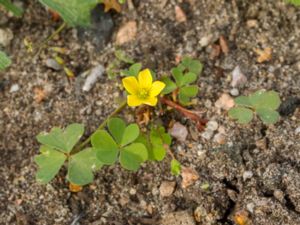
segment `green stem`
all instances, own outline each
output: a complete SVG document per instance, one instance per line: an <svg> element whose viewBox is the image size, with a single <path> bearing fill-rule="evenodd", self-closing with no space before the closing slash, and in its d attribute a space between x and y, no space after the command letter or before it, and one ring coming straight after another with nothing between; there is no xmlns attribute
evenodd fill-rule
<svg viewBox="0 0 300 225"><path fill-rule="evenodd" d="M64 21L53 33L42 42L39 46L38 52L37 52L36 56L38 56L40 52L44 49L48 42L51 40L63 30L67 25L66 21L65 23Z"/></svg>
<svg viewBox="0 0 300 225"><path fill-rule="evenodd" d="M71 153L73 154L78 152L82 150L86 145L90 143L92 135L96 132L104 128L108 121L113 117L118 114L124 109L127 104L127 102L126 100L122 102L117 109L114 110L99 126L89 137L74 149Z"/></svg>

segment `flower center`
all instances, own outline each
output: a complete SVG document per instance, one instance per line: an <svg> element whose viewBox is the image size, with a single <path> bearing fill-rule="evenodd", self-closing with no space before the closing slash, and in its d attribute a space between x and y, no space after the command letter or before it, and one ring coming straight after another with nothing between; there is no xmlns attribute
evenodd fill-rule
<svg viewBox="0 0 300 225"><path fill-rule="evenodd" d="M141 89L138 94L138 97L141 99L147 99L149 96L149 91L145 89Z"/></svg>

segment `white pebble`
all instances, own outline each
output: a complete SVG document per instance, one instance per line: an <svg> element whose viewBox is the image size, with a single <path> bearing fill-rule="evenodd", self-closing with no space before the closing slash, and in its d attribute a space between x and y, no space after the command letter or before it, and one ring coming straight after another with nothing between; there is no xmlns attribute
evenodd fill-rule
<svg viewBox="0 0 300 225"><path fill-rule="evenodd" d="M248 179L252 178L253 174L252 171L245 171L243 174L243 180L246 181Z"/></svg>
<svg viewBox="0 0 300 225"><path fill-rule="evenodd" d="M230 90L230 94L233 96L238 96L239 94L239 90L236 88L234 88Z"/></svg>
<svg viewBox="0 0 300 225"><path fill-rule="evenodd" d="M11 93L19 91L20 87L18 84L13 84L11 87L9 92Z"/></svg>
<svg viewBox="0 0 300 225"><path fill-rule="evenodd" d="M300 134L300 126L296 128L295 132L296 136L298 134Z"/></svg>
<svg viewBox="0 0 300 225"><path fill-rule="evenodd" d="M214 131L218 129L218 123L215 121L210 121L207 123L206 130L209 131Z"/></svg>
<svg viewBox="0 0 300 225"><path fill-rule="evenodd" d="M99 65L95 67L88 73L88 77L87 77L82 89L82 90L86 92L90 91L93 86L99 78L103 75L105 70L103 66L101 65Z"/></svg>

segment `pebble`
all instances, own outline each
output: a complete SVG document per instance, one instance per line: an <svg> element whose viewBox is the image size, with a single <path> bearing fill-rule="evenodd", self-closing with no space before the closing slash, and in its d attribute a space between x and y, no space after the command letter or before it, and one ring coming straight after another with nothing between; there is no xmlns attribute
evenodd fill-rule
<svg viewBox="0 0 300 225"><path fill-rule="evenodd" d="M254 211L255 205L254 203L248 203L246 206L247 210L251 213L255 212Z"/></svg>
<svg viewBox="0 0 300 225"><path fill-rule="evenodd" d="M86 92L90 91L91 89L94 85L98 79L102 77L105 71L104 67L102 65L98 65L92 69L88 73L87 77L83 86L82 90ZM85 74L88 72L83 73Z"/></svg>
<svg viewBox="0 0 300 225"><path fill-rule="evenodd" d="M233 96L238 96L239 94L239 90L236 88L234 88L230 90L230 94Z"/></svg>
<svg viewBox="0 0 300 225"><path fill-rule="evenodd" d="M213 140L214 142L219 144L222 145L226 143L226 136L225 135L221 133L217 133L214 137Z"/></svg>
<svg viewBox="0 0 300 225"><path fill-rule="evenodd" d="M239 66L236 66L232 72L232 77L231 86L235 88L236 87L242 86L247 82L247 78L242 72Z"/></svg>
<svg viewBox="0 0 300 225"><path fill-rule="evenodd" d="M201 134L201 138L202 137L207 140L210 140L211 139L213 135L213 131L209 130L206 131Z"/></svg>
<svg viewBox="0 0 300 225"><path fill-rule="evenodd" d="M169 131L171 135L172 136L176 138L178 140L182 142L184 142L186 140L188 133L188 131L186 127L180 123L178 122L177 121Z"/></svg>
<svg viewBox="0 0 300 225"><path fill-rule="evenodd" d="M45 63L47 67L52 69L58 71L62 69L62 66L55 60L50 58L48 59L47 59Z"/></svg>
<svg viewBox="0 0 300 225"><path fill-rule="evenodd" d="M225 93L223 94L222 94L220 98L215 102L215 106L218 108L226 110L228 110L234 106L235 105L234 100L231 96Z"/></svg>
<svg viewBox="0 0 300 225"><path fill-rule="evenodd" d="M251 171L245 171L243 174L243 179L245 182L248 178L249 179L253 177L253 172Z"/></svg>
<svg viewBox="0 0 300 225"><path fill-rule="evenodd" d="M11 93L19 91L20 87L18 84L13 84L11 87L9 92Z"/></svg>
<svg viewBox="0 0 300 225"><path fill-rule="evenodd" d="M300 134L300 126L296 128L295 133L296 135Z"/></svg>
<svg viewBox="0 0 300 225"><path fill-rule="evenodd" d="M195 221L191 212L187 210L185 211L178 211L169 213L163 216L163 217L159 223L159 224L164 225L196 225Z"/></svg>
<svg viewBox="0 0 300 225"><path fill-rule="evenodd" d="M136 189L132 188L131 188L129 192L130 195L135 195L136 193Z"/></svg>
<svg viewBox="0 0 300 225"><path fill-rule="evenodd" d="M135 39L137 32L137 25L136 21L129 21L122 26L117 33L116 38L116 44L118 45L122 45L129 42L133 41Z"/></svg>
<svg viewBox="0 0 300 225"><path fill-rule="evenodd" d="M14 36L13 37L13 32L9 29L0 29L0 45L2 45L4 47L8 46L11 42Z"/></svg>
<svg viewBox="0 0 300 225"><path fill-rule="evenodd" d="M211 108L212 104L213 103L209 100L206 100L204 104L205 106L205 108Z"/></svg>
<svg viewBox="0 0 300 225"><path fill-rule="evenodd" d="M209 121L206 126L206 130L209 130L214 131L218 129L218 123L215 121Z"/></svg>
<svg viewBox="0 0 300 225"><path fill-rule="evenodd" d="M160 196L164 197L168 197L171 196L174 191L176 184L176 182L174 181L163 181L160 186L159 190L160 192Z"/></svg>
<svg viewBox="0 0 300 225"><path fill-rule="evenodd" d="M253 19L249 19L249 21L248 19L246 23L248 28L253 28L258 27L258 23L257 20Z"/></svg>
<svg viewBox="0 0 300 225"><path fill-rule="evenodd" d="M200 39L199 44L202 46L200 47L204 47L208 46L211 41L213 37L211 34L206 36L205 36Z"/></svg>
<svg viewBox="0 0 300 225"><path fill-rule="evenodd" d="M181 6L175 6L175 17L177 22L179 23L186 22L187 20L186 14L184 12L180 7Z"/></svg>

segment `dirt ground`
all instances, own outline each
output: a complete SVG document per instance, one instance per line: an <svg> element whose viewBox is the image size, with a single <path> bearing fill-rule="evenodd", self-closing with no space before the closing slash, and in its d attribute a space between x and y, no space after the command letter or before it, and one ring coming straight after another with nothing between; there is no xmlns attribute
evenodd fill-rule
<svg viewBox="0 0 300 225"><path fill-rule="evenodd" d="M44 50L35 61L27 52L23 44L25 37L37 43L50 35L61 22L53 22L42 6L35 1L23 1L26 11L22 20L14 18L1 19L0 27L12 30L14 38L4 50L12 56L13 64L8 70L0 73L0 175L0 224L64 225L69 224L93 225L104 224L118 225L133 224L165 224L180 225L201 224L205 225L236 224L237 219L246 219L248 224L259 225L300 225L300 143L299 139L300 113L299 109L282 118L276 125L266 126L256 119L248 125L240 125L228 118L226 110L216 108L215 103L221 95L231 91L231 73L237 65L248 78L244 87L238 89L240 94L248 94L260 89L277 90L283 100L300 97L300 9L276 0L148 0L144 1L132 1L134 8L125 7L121 14L111 14L114 25L112 36L105 36L108 41L104 46L98 43L104 34L88 34L82 38L79 32L68 27L49 45L64 47L70 51L65 60L77 75L99 64L106 66L114 59L115 37L118 30L125 23L131 20L137 21L137 35L134 41L120 47L138 62L162 75L168 73L177 56L190 55L200 60L204 65L204 70L198 81L200 89L194 110L204 111L203 116L208 120L217 122L219 128L213 134L225 134L225 144L217 144L212 137L205 137L195 130L194 124L173 113L172 117L186 126L190 132L185 142L173 141L172 150L182 164L197 171L199 179L187 188L181 188L182 178L172 176L169 171L169 157L161 163L147 163L136 173L129 172L117 166L106 167L97 173L94 183L85 187L81 193L70 193L64 177L65 169L49 185L40 185L35 180L36 166L33 159L40 149L35 137L40 131L47 131L54 126L64 127L70 123L77 122L85 124L87 137L112 110L118 106L116 99L123 95L118 86L119 78L110 80L106 75L88 92L81 91L83 78L79 76L70 83L64 73L47 68L45 61L51 57L51 51ZM228 40L229 54L212 57L213 47L222 35ZM264 49L268 47L272 48L272 60L259 64L254 49ZM161 197L160 186L165 181L176 181L174 193L167 197ZM47 91L46 99L40 103L35 102L35 88L41 88ZM175 11L177 5L186 13L187 22L176 22ZM129 120L134 120L133 110L126 110L123 115ZM12 85L18 85L18 91L11 92ZM208 184L208 188L203 188L203 184Z"/></svg>

